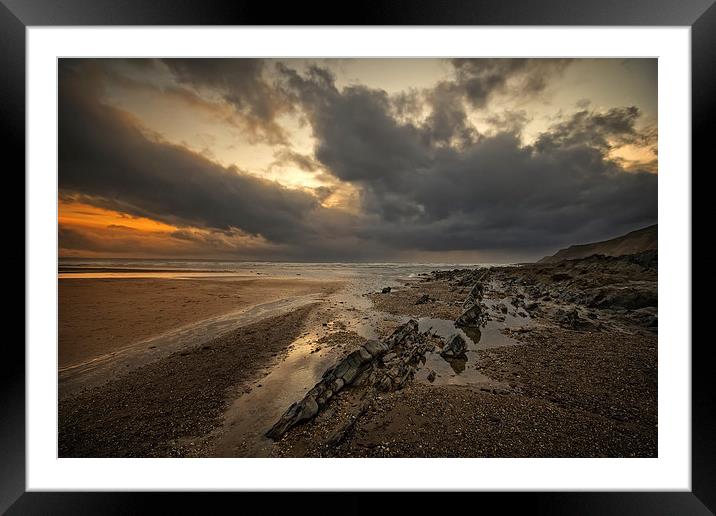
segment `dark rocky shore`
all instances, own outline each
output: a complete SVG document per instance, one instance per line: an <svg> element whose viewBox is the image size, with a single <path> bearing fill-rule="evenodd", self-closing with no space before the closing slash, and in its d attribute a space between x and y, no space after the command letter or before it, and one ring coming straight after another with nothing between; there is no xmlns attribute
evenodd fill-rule
<svg viewBox="0 0 716 516"><path fill-rule="evenodd" d="M458 334L445 338L419 328L412 318L380 341L369 341L327 371L323 379L286 413L267 434L277 441L280 456L367 457L654 457L657 453L657 253L651 251L622 257L593 256L582 259L551 263L435 272L401 288L370 295L379 310L415 318L437 314L456 320L455 327L474 331L500 323L501 332L515 343L478 350L474 363L453 364L464 356L464 339ZM481 381L458 384L436 382L436 372L425 372L431 352L451 362L456 373L469 366L479 371Z"/></svg>
<svg viewBox="0 0 716 516"><path fill-rule="evenodd" d="M372 301L370 325L378 332L376 340L366 340L337 319L346 312L341 301L315 304L260 321L190 349L175 353L59 401L59 456L64 457L135 457L232 455L250 453L227 416L230 405L257 388L294 348L310 357L325 353L320 370L314 363L316 384L299 391L294 404L278 405L275 421L259 425L258 436L269 443L268 455L284 457L654 457L657 453L657 253L653 251L619 257L595 256L570 261L432 272L364 295ZM228 439L232 446L218 446Z"/></svg>

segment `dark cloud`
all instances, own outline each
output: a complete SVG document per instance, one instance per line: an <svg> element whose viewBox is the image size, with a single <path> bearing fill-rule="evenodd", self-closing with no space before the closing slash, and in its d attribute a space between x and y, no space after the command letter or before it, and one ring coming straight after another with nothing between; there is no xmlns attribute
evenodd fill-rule
<svg viewBox="0 0 716 516"><path fill-rule="evenodd" d="M284 68L287 79L306 112L316 139L315 157L337 177L361 187L363 211L375 218L375 223L360 227L361 238L389 243L397 248L430 250L499 249L548 249L554 246L609 236L656 221L657 176L638 170L628 173L606 155L605 141L612 137L625 141L640 137L633 124L640 114L632 108L618 108L603 114L578 115L541 135L534 146L523 145L515 131L524 117L514 113L494 135L462 140L462 145L443 145L468 126L455 104L450 85L439 85L434 94L433 110L422 126L398 122L391 114L390 99L381 91L352 86L339 91L328 74L312 70L303 76ZM499 68L503 73L532 67L528 62ZM495 78L492 88L500 84Z"/></svg>
<svg viewBox="0 0 716 516"><path fill-rule="evenodd" d="M485 120L488 125L496 132L503 132L515 134L521 134L524 127L531 120L525 110L515 110L513 111L507 110L502 112L488 115Z"/></svg>
<svg viewBox="0 0 716 516"><path fill-rule="evenodd" d="M463 93L470 104L475 108L484 108L493 95L508 92L513 95L527 97L535 95L543 91L546 87L549 80L562 71L573 60L567 59L499 59L453 59L452 63L455 69L455 84Z"/></svg>
<svg viewBox="0 0 716 516"><path fill-rule="evenodd" d="M563 117L528 146L519 134L529 119L524 111L506 111L481 117L492 130L480 135L470 121L475 109L485 108L493 96L506 93L527 97L545 91L549 75L561 72L568 60L454 60L455 77L427 90L392 95L358 84L339 89L331 72L313 65L300 73L284 63L275 63L278 75L266 80L266 62L250 60L165 60L175 77L187 88L217 92L255 125L256 134L281 145L274 153L275 165L290 165L318 175L330 174L331 185L353 185L360 193L359 213L321 207L320 203L332 195L337 188L289 189L232 167L224 167L179 145L170 144L140 126L125 113L101 103L101 71L77 62L60 63L59 181L60 195L135 216L144 216L179 226L172 239L217 252L242 252L237 242L244 236L265 238L266 246L251 250L256 259L339 260L381 260L415 251L433 252L499 250L506 256L537 256L565 245L610 237L657 221L657 177L638 166L625 171L623 163L608 156L615 145L656 145L656 128L639 128L640 111L633 107L618 107L603 112L585 109ZM315 142L312 156L298 153L287 146L276 117L293 109L310 125ZM91 243L86 235L61 231L60 240L73 248Z"/></svg>
<svg viewBox="0 0 716 516"><path fill-rule="evenodd" d="M233 167L226 168L182 147L151 138L141 130L122 112L98 102L97 79L93 80L89 69L61 65L59 99L59 188L65 192L79 192L93 204L134 215L143 216L177 225L190 225L221 230L237 229L281 243L311 237L312 228L307 220L312 211L320 209L316 198L306 192L284 188L276 183L253 177Z"/></svg>
<svg viewBox="0 0 716 516"><path fill-rule="evenodd" d="M260 59L219 59L205 58L183 59L176 58L162 60L179 82L199 88L208 88L219 94L227 102L233 106L243 121L248 132L257 140L264 140L271 144L287 142L287 135L276 119L280 114L292 111L292 104L283 91L272 84L265 76L266 62Z"/></svg>
<svg viewBox="0 0 716 516"><path fill-rule="evenodd" d="M551 127L549 131L540 135L536 143L536 147L541 150L578 145L585 145L605 150L629 144L646 145L655 145L657 135L654 128L649 128L645 131L639 131L635 125L640 116L640 110L635 106L623 107L613 108L604 113L585 110L575 113L566 120Z"/></svg>
<svg viewBox="0 0 716 516"><path fill-rule="evenodd" d="M466 146L474 143L479 135L477 131L468 120L467 114L462 99L462 92L453 82L442 82L426 94L427 102L431 109L430 114L423 125L423 127L429 144Z"/></svg>
<svg viewBox="0 0 716 516"><path fill-rule="evenodd" d="M414 88L404 91L402 91L392 95L390 101L393 111L393 115L398 119L402 120L418 118L421 114L423 109L423 97L420 91Z"/></svg>
<svg viewBox="0 0 716 516"><path fill-rule="evenodd" d="M340 93L335 86L333 78L327 70L312 67L305 77L284 66L282 70L288 84L296 94L305 111L314 133L319 138L314 151L315 157L339 179L351 182L358 182L368 179L390 182L393 175L407 169L418 170L428 162L421 141L421 131L411 125L402 125L392 117L389 97L384 91L370 89L363 86L349 86Z"/></svg>

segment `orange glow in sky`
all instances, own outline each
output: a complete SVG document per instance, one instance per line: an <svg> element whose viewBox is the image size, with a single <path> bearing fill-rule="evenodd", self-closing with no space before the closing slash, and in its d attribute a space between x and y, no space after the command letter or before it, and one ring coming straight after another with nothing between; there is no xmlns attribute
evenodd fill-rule
<svg viewBox="0 0 716 516"><path fill-rule="evenodd" d="M60 199L58 206L58 221L61 226L89 228L107 228L113 226L117 226L147 232L172 232L179 228L152 219L141 217L134 217L117 212L77 202L68 202Z"/></svg>

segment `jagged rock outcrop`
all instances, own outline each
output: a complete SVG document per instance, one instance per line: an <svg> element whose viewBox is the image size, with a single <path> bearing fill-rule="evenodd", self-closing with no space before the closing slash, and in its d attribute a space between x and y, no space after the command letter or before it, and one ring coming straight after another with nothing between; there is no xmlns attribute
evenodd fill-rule
<svg viewBox="0 0 716 516"><path fill-rule="evenodd" d="M466 310L456 319L455 324L461 327L480 327L486 324L488 316L484 309L484 305L480 304L477 304Z"/></svg>
<svg viewBox="0 0 716 516"><path fill-rule="evenodd" d="M423 358L426 353L434 348L434 344L427 338L428 333L417 333L417 322L415 336L406 338L403 344L394 348L392 352L382 357L380 367L374 367L364 382L382 391L388 391L401 389L414 378L418 362Z"/></svg>
<svg viewBox="0 0 716 516"><path fill-rule="evenodd" d="M465 309L461 315L455 321L456 326L465 327L479 327L484 326L489 319L487 308L482 301L484 290L482 283L476 283L468 295L463 305Z"/></svg>
<svg viewBox="0 0 716 516"><path fill-rule="evenodd" d="M471 289L467 296L462 305L463 309L468 309L476 304L481 302L484 295L484 286L481 282L477 282Z"/></svg>
<svg viewBox="0 0 716 516"><path fill-rule="evenodd" d="M453 334L447 341L440 354L443 358L450 359L466 359L467 344L464 338L459 334Z"/></svg>
<svg viewBox="0 0 716 516"><path fill-rule="evenodd" d="M473 285L477 283L482 283L486 277L488 273L488 269L474 269L470 270L467 270L458 281L458 285L464 286L469 285Z"/></svg>
<svg viewBox="0 0 716 516"><path fill-rule="evenodd" d="M278 439L293 426L315 417L334 395L347 386L360 385L382 390L393 390L401 388L414 378L416 362L434 345L428 339L426 334L419 333L417 320L411 320L399 327L384 341L371 340L345 357L332 367L325 371L320 381L306 393L303 399L291 405L288 409L266 434L269 438Z"/></svg>
<svg viewBox="0 0 716 516"><path fill-rule="evenodd" d="M476 281L464 301L462 306L464 310L462 314L455 320L455 325L465 327L479 327L484 326L489 319L487 308L482 302L485 290L484 282L488 274L488 270L482 270L478 269L468 276L470 279Z"/></svg>

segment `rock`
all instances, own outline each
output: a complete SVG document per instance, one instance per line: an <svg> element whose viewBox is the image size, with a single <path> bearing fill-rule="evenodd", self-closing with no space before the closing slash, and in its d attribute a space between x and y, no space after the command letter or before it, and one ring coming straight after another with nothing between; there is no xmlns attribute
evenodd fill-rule
<svg viewBox="0 0 716 516"><path fill-rule="evenodd" d="M654 308L644 308L642 309L633 310L628 312L627 317L636 324L645 328L653 329L658 328L658 317Z"/></svg>
<svg viewBox="0 0 716 516"><path fill-rule="evenodd" d="M481 302L484 294L484 287L482 283L478 282L473 285L462 305L465 310Z"/></svg>
<svg viewBox="0 0 716 516"><path fill-rule="evenodd" d="M391 287L384 287L381 292L382 293L384 294L392 292L391 291Z"/></svg>
<svg viewBox="0 0 716 516"><path fill-rule="evenodd" d="M366 342L363 346L371 356L376 358L384 355L388 350L388 346L377 340L371 340Z"/></svg>
<svg viewBox="0 0 716 516"><path fill-rule="evenodd" d="M340 362L335 368L334 375L339 378L342 378L347 385L351 384L358 374L361 366L372 359L371 354L365 349L362 347L351 353Z"/></svg>
<svg viewBox="0 0 716 516"><path fill-rule="evenodd" d="M458 273L460 277L458 284L462 286L473 284L477 282L483 282L488 272L488 269L474 269L472 270L463 271L457 270L453 271L453 274Z"/></svg>
<svg viewBox="0 0 716 516"><path fill-rule="evenodd" d="M342 359L335 365L324 372L320 381L310 389L302 400L291 405L288 409L266 434L267 438L278 439L292 427L317 415L341 389L352 384L366 385L386 390L401 388L414 377L415 370L409 363L416 361L432 346L423 334L419 333L417 320L411 320L400 326L384 341L373 340L368 342ZM391 377L376 366L378 358L385 358L392 354L396 364L391 369Z"/></svg>
<svg viewBox="0 0 716 516"><path fill-rule="evenodd" d="M427 377L427 380L432 383L435 379L436 377L436 373L434 370L430 370L430 371Z"/></svg>
<svg viewBox="0 0 716 516"><path fill-rule="evenodd" d="M271 429L266 434L266 436L273 439L277 439L283 435L287 430L302 421L315 417L319 410L318 404L312 396L308 396L299 402L292 404L287 411Z"/></svg>
<svg viewBox="0 0 716 516"><path fill-rule="evenodd" d="M371 377L374 373L372 367L367 367L360 370L358 374L352 382L352 385L357 386L362 386L366 384L370 381Z"/></svg>
<svg viewBox="0 0 716 516"><path fill-rule="evenodd" d="M455 334L449 338L446 344L443 348L440 354L443 358L466 358L467 343L462 336L458 334Z"/></svg>
<svg viewBox="0 0 716 516"><path fill-rule="evenodd" d="M378 384L378 388L383 391L389 391L392 387L392 382L391 377L386 374L381 377L381 379Z"/></svg>
<svg viewBox="0 0 716 516"><path fill-rule="evenodd" d="M428 294L424 294L414 303L417 305L428 303L431 300Z"/></svg>
<svg viewBox="0 0 716 516"><path fill-rule="evenodd" d="M593 328L594 324L589 320L582 318L576 308L569 310L558 309L555 315L555 321L562 326L574 330L583 330Z"/></svg>
<svg viewBox="0 0 716 516"><path fill-rule="evenodd" d="M415 338L418 334L418 321L412 319L399 327L384 341L391 349L402 344L408 339Z"/></svg>
<svg viewBox="0 0 716 516"><path fill-rule="evenodd" d="M408 382L412 380L415 374L416 370L412 366L408 366L407 370L404 373L397 381L397 388L402 389Z"/></svg>
<svg viewBox="0 0 716 516"><path fill-rule="evenodd" d="M391 353L393 352L385 354L382 358L382 361L385 363L389 362L395 358L396 357L396 353Z"/></svg>
<svg viewBox="0 0 716 516"><path fill-rule="evenodd" d="M507 306L503 303L499 303L497 306L498 309L504 314L506 314L508 310Z"/></svg>
<svg viewBox="0 0 716 516"><path fill-rule="evenodd" d="M328 401L333 395L333 391L330 389L328 389L322 393L316 400L317 403L319 407L325 405Z"/></svg>
<svg viewBox="0 0 716 516"><path fill-rule="evenodd" d="M476 304L465 311L459 316L455 323L458 326L479 327L487 323L487 314L485 313L481 304Z"/></svg>
<svg viewBox="0 0 716 516"><path fill-rule="evenodd" d="M336 392L340 391L345 384L344 380L341 378L336 378L333 383L332 385L332 389L335 393Z"/></svg>
<svg viewBox="0 0 716 516"><path fill-rule="evenodd" d="M658 292L655 285L649 285L644 287L636 286L632 286L623 288L610 286L601 288L591 292L591 295L585 296L584 303L588 306L598 308L612 308L635 309L658 306Z"/></svg>
<svg viewBox="0 0 716 516"><path fill-rule="evenodd" d="M306 397L300 404L300 419L308 419L313 417L317 414L319 409L318 404L315 399L311 397Z"/></svg>

